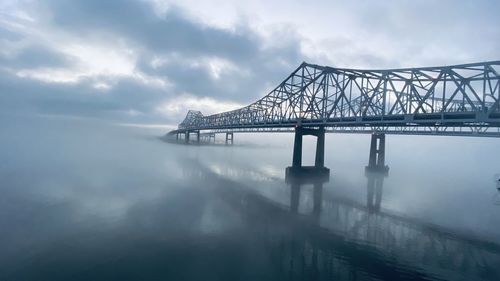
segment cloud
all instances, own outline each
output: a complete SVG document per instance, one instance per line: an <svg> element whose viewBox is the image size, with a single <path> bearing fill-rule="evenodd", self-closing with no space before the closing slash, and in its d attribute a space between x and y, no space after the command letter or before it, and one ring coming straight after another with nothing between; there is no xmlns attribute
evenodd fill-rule
<svg viewBox="0 0 500 281"><path fill-rule="evenodd" d="M169 100L165 101L159 105L156 109L156 111L168 117L182 116L186 114L188 110L197 110L202 111L203 115L208 115L220 112L228 111L236 109L245 106L238 103L221 101L208 97L199 98L191 95L184 94Z"/></svg>
<svg viewBox="0 0 500 281"><path fill-rule="evenodd" d="M197 70L202 70L209 74L213 80L217 80L221 78L221 75L248 75L248 70L240 67L231 61L227 59L220 57L212 57L208 56L196 57L183 57L177 53L174 52L167 55L153 58L150 63L152 68L157 70L169 66L175 66L181 64L183 64L189 68Z"/></svg>
<svg viewBox="0 0 500 281"><path fill-rule="evenodd" d="M206 25L188 17L184 11L170 4L164 12L158 12L158 3L154 5L144 1L75 1L71 3L60 1L31 1L14 7L20 16L1 15L2 45L11 47L0 58L5 64L1 70L5 73L5 83L1 98L7 102L40 113L71 114L104 118L125 119L132 123L148 120L155 122L180 122L185 112L175 115L165 113L182 105L183 110L193 106L208 112L250 102L260 97L287 75L290 69L301 62L299 45L295 41L294 34L289 33L290 40L284 40L275 46L266 45L263 38L245 26L231 30ZM172 101L172 105L165 104L166 99ZM177 93L190 93L178 97ZM8 33L17 36L3 36Z"/></svg>
<svg viewBox="0 0 500 281"><path fill-rule="evenodd" d="M66 1L2 1L0 8L0 106L6 110L54 114L69 114L122 121L128 123L150 122L175 124L181 121L185 114L182 110L197 109L207 114L255 101L279 83L302 61L335 66L374 68L461 63L476 60L498 59L500 42L499 19L494 14L499 5L488 1L474 3L442 1L420 1L416 3L404 1L391 1L388 5L365 0L360 3L321 1L311 6L300 2L238 1L195 2L188 0L180 2L167 0L107 1L86 0Z"/></svg>

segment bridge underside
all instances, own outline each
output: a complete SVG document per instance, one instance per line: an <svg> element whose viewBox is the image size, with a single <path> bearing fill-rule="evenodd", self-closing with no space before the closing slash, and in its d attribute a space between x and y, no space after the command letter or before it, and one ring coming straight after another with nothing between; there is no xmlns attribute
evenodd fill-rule
<svg viewBox="0 0 500 281"><path fill-rule="evenodd" d="M500 134L499 129L469 128L438 128L404 127L391 127L381 130L379 129L375 130L369 127L325 127L325 133L354 134L372 134L378 132L382 132L389 135L410 135L433 136L450 136L473 137L487 137L500 138ZM253 128L231 129L227 129L209 130L213 133L223 133L227 132L240 133L293 133L295 129L286 127L284 128Z"/></svg>
<svg viewBox="0 0 500 281"><path fill-rule="evenodd" d="M365 123L361 121L356 124L356 121L350 122L311 122L302 122L302 127L309 128L324 128L326 133L361 134L384 133L384 134L405 135L451 136L482 137L500 137L500 125L496 122L487 124L464 122L459 123L451 121L450 122L420 123L404 124L406 123L389 123L385 122L369 123ZM183 134L189 131L201 131L206 134L227 133L294 133L297 123L293 122L288 123L282 122L274 124L260 124L241 126L228 126L213 128L179 129L169 132L168 135Z"/></svg>

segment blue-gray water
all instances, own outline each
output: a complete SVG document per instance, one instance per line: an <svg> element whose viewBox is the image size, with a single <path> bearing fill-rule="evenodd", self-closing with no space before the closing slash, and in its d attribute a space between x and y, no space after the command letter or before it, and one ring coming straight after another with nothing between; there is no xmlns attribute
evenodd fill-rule
<svg viewBox="0 0 500 281"><path fill-rule="evenodd" d="M292 134L235 134L235 146L190 146L170 144L158 139L166 130L121 126L94 121L45 116L32 117L2 116L0 140L0 280L398 280L500 280L500 206L494 204L500 200L493 177L500 172L500 148L498 139L398 136L388 136L386 160L391 169L382 189L368 190L364 170L368 159L369 135L326 135L326 164L331 170L331 180L322 186L303 185L298 190L285 182L285 167L291 164ZM305 164L312 163L314 142L306 137ZM379 195L380 205L374 203Z"/></svg>

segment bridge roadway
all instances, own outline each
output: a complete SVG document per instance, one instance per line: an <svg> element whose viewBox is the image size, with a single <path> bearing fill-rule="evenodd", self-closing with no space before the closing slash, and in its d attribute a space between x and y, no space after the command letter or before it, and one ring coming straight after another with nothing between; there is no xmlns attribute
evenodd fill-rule
<svg viewBox="0 0 500 281"><path fill-rule="evenodd" d="M302 139L304 135L312 135L317 137L317 143L315 167L327 171L324 167L324 134L328 132L349 133L372 133L369 167L380 170L388 170L384 163L386 134L500 137L500 61L485 62L448 66L375 70L363 70L332 67L303 63L275 88L258 101L242 108L226 112L205 116L199 111L190 110L177 129L167 133L167 138L190 143L190 134L196 133L196 142L200 142L202 132L209 135L208 140L215 139L215 133L226 133L226 144L233 143L234 132L295 132L295 139L292 168L302 168Z"/></svg>

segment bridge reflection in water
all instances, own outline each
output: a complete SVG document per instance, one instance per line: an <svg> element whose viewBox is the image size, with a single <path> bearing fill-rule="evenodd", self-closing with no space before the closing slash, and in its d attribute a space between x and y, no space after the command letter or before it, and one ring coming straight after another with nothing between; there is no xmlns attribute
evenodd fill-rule
<svg viewBox="0 0 500 281"><path fill-rule="evenodd" d="M383 208L383 185L386 172L367 172L366 203L334 195L330 192L325 193L325 186L335 190L335 186L327 185L328 178L286 177L290 198L288 205L261 194L254 189L229 179L231 177L242 178L250 171L240 171L230 167L213 172L210 168L197 163L197 170L190 164L189 177L197 176L204 182L214 182L213 191L236 211L254 231L255 239L266 246L278 271L278 280L464 280L500 280L500 246L492 242L482 240L471 235L397 214ZM264 183L281 185L280 181L269 180Z"/></svg>

